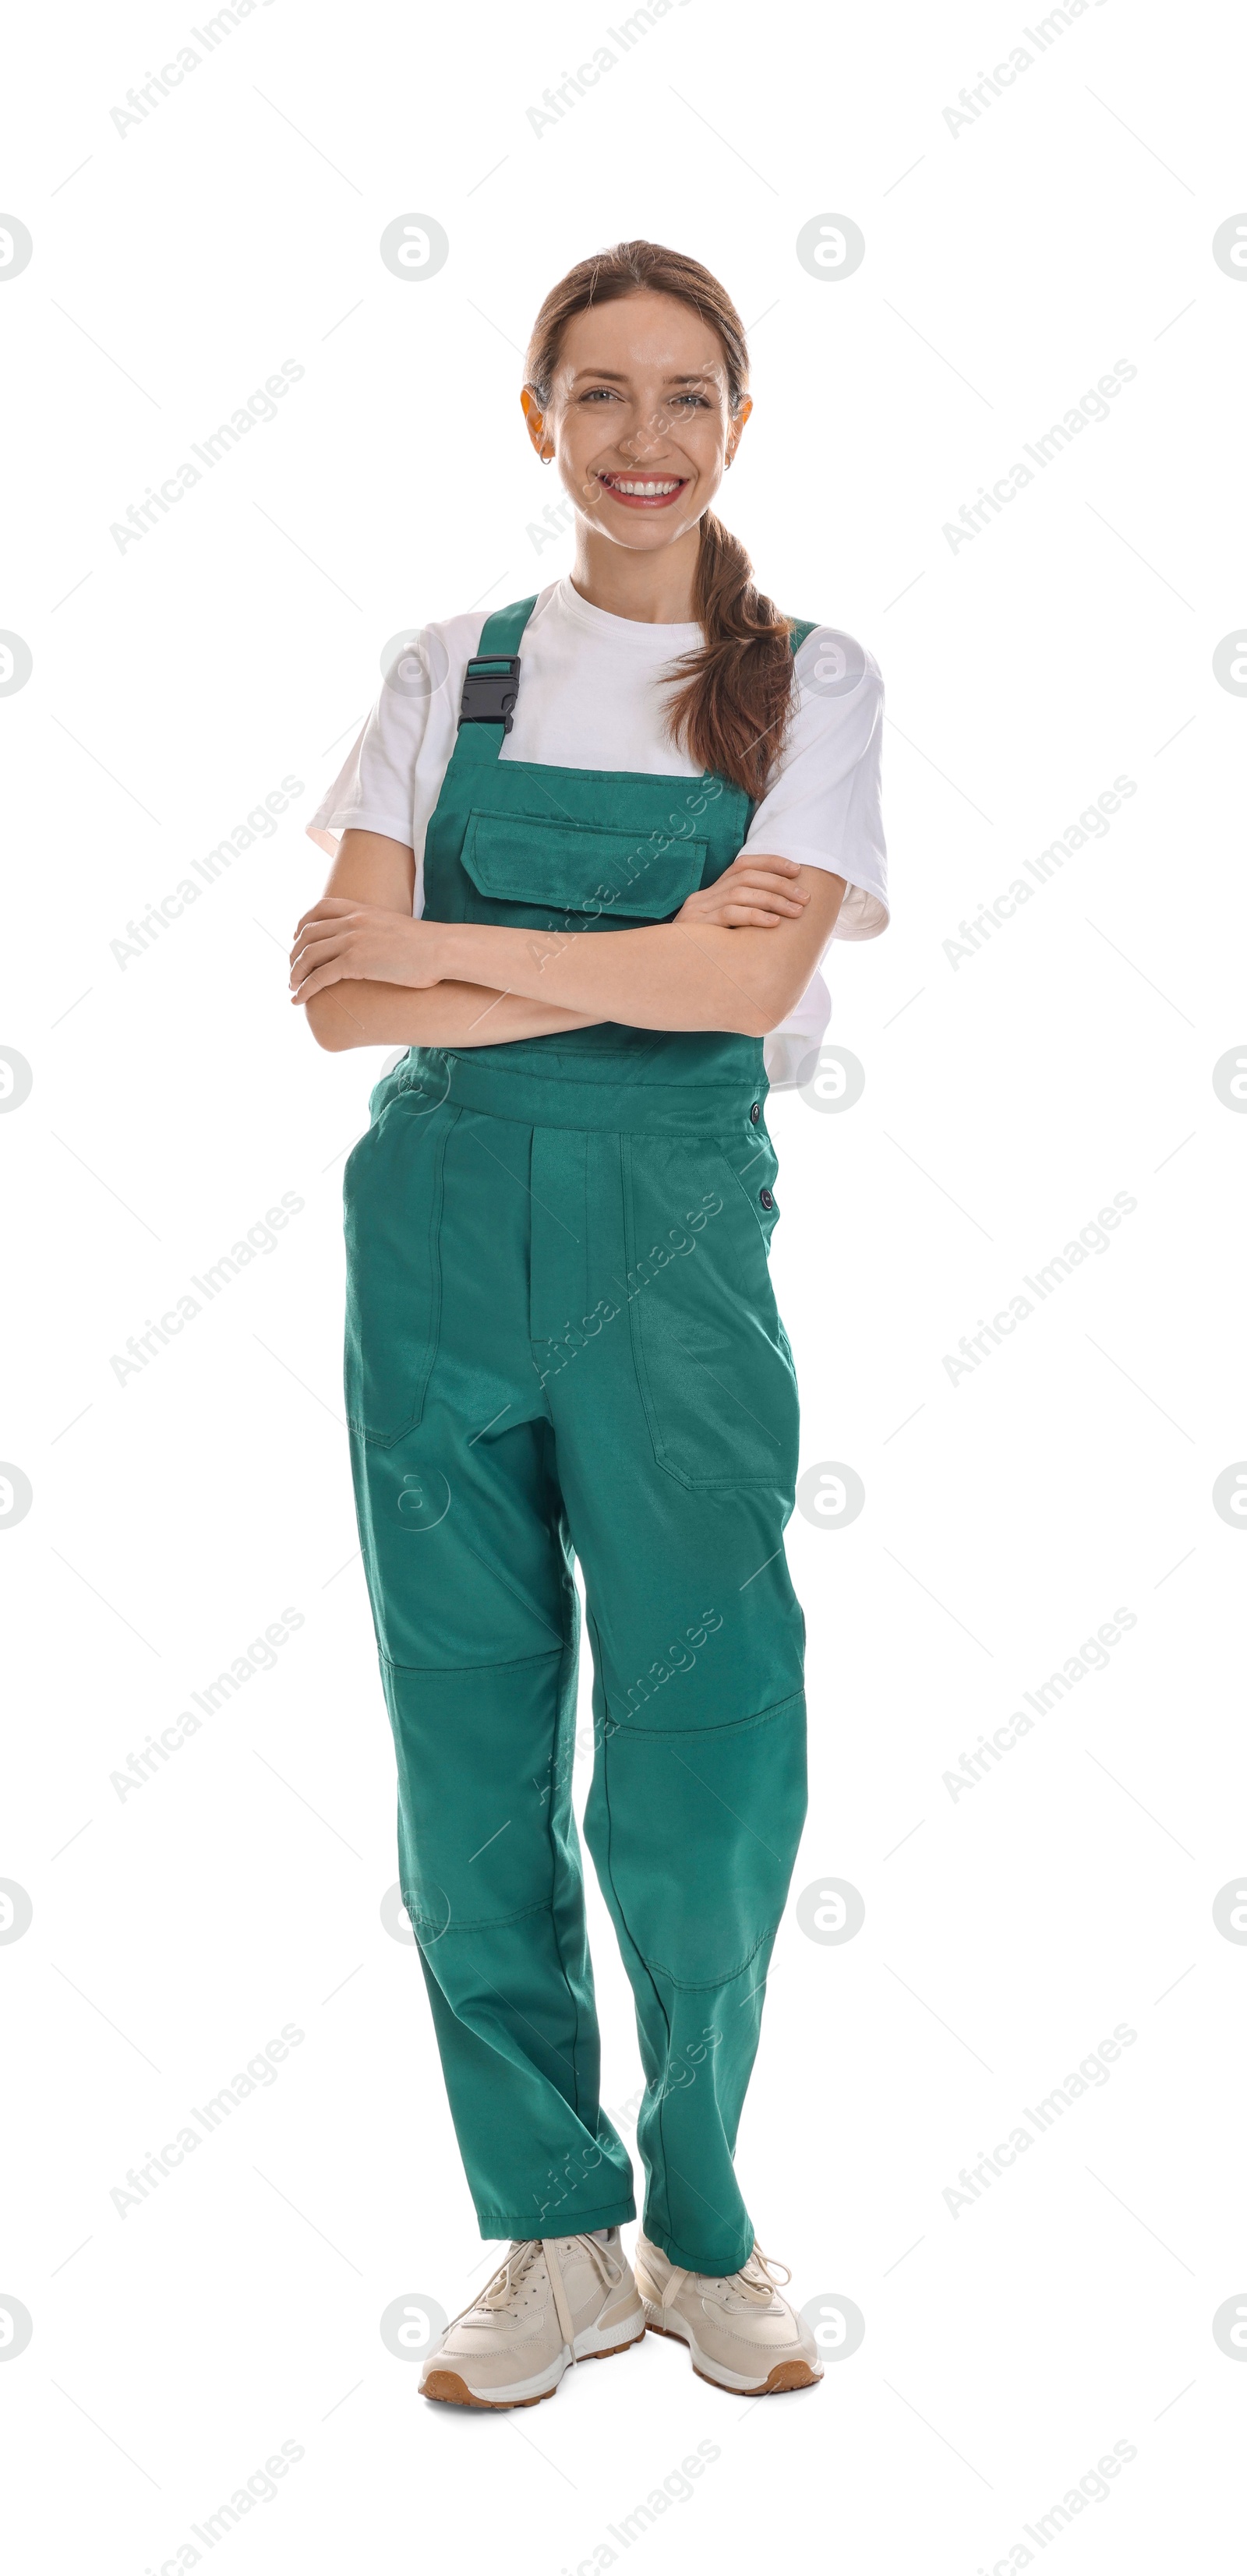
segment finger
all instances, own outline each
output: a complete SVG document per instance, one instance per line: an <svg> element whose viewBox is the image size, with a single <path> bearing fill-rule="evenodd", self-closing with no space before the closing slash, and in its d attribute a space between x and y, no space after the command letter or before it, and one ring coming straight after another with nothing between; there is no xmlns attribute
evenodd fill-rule
<svg viewBox="0 0 1247 2576"><path fill-rule="evenodd" d="M292 1003L304 1004L318 992L344 979L339 961L331 961L308 974L298 985L291 995Z"/></svg>
<svg viewBox="0 0 1247 2576"><path fill-rule="evenodd" d="M296 943L290 954L291 982L295 981L301 973L306 972L310 962L319 962L320 958L329 952L327 945L311 937L305 937Z"/></svg>
<svg viewBox="0 0 1247 2576"><path fill-rule="evenodd" d="M323 965L334 962L339 972L343 972L349 941L333 938L307 942L292 958L290 980L293 985L306 977L308 973Z"/></svg>
<svg viewBox="0 0 1247 2576"><path fill-rule="evenodd" d="M763 868L779 874L794 876L799 873L799 863L779 854L742 852L732 864L734 868Z"/></svg>
<svg viewBox="0 0 1247 2576"><path fill-rule="evenodd" d="M777 878L758 871L751 871L723 890L730 900L745 895L784 905L790 912L799 914L809 901L810 890L796 886L790 880Z"/></svg>
<svg viewBox="0 0 1247 2576"><path fill-rule="evenodd" d="M781 921L802 918L800 908L768 895L752 895L743 893L733 899L736 907L744 906L751 911L763 914L770 920Z"/></svg>
<svg viewBox="0 0 1247 2576"><path fill-rule="evenodd" d="M350 930L355 926L349 918L342 920L312 915L308 917L297 926L290 954L295 955L312 940Z"/></svg>
<svg viewBox="0 0 1247 2576"><path fill-rule="evenodd" d="M801 907L809 900L810 890L794 883L791 877L781 875L776 871L756 865L742 873L740 882L783 894L786 899Z"/></svg>
<svg viewBox="0 0 1247 2576"><path fill-rule="evenodd" d="M300 918L296 926L296 934L304 929L307 924L316 920L337 918L360 909L357 904L348 899L326 895L321 897Z"/></svg>

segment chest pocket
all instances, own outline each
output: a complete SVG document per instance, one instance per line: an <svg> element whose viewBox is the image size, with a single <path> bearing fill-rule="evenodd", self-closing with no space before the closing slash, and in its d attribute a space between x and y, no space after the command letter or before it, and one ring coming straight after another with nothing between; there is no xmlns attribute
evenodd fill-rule
<svg viewBox="0 0 1247 2576"><path fill-rule="evenodd" d="M497 920L501 911L512 926L587 931L658 923L670 918L701 884L709 855L709 841L664 830L629 832L541 817L474 810L469 819L460 860L472 887L466 918L478 921Z"/></svg>

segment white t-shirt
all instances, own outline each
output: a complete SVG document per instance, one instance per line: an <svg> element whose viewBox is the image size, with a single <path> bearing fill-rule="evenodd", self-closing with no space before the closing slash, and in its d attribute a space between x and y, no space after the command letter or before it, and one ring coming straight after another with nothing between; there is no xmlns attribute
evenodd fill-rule
<svg viewBox="0 0 1247 2576"><path fill-rule="evenodd" d="M880 796L883 683L875 659L851 637L827 627L815 629L796 654L797 702L781 763L754 816L743 847L841 874L848 885L832 937L865 940L885 929L889 916ZM662 676L676 658L704 641L697 623L654 624L621 618L588 603L565 576L541 590L520 642L521 678L512 731L502 738L500 759L694 778L701 769L664 734ZM411 650L397 659L360 736L306 829L332 857L342 831L357 827L412 846L416 859L414 914L423 911L423 842L453 749L466 662L478 652L487 610L476 610L420 629ZM831 1014L830 994L817 971L792 1014L765 1042L766 1071L773 1086L790 1088L799 1066L817 1050Z"/></svg>

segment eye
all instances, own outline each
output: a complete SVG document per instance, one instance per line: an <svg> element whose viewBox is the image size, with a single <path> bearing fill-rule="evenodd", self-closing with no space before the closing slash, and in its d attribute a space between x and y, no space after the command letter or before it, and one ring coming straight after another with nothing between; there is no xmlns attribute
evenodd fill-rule
<svg viewBox="0 0 1247 2576"><path fill-rule="evenodd" d="M676 403L708 409L711 407L709 401L705 397L695 393L684 393L674 398Z"/></svg>
<svg viewBox="0 0 1247 2576"><path fill-rule="evenodd" d="M613 400L618 398L613 388L607 387L599 387L586 390L579 399L583 402L589 403L601 400Z"/></svg>

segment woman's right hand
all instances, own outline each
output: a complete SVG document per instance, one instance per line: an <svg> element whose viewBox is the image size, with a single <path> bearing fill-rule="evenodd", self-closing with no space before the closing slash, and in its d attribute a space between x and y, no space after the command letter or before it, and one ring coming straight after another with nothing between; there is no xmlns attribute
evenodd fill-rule
<svg viewBox="0 0 1247 2576"><path fill-rule="evenodd" d="M694 892L674 917L675 922L726 927L773 928L785 920L799 919L809 899L808 892L798 887L799 863L779 856L742 852L712 886Z"/></svg>

